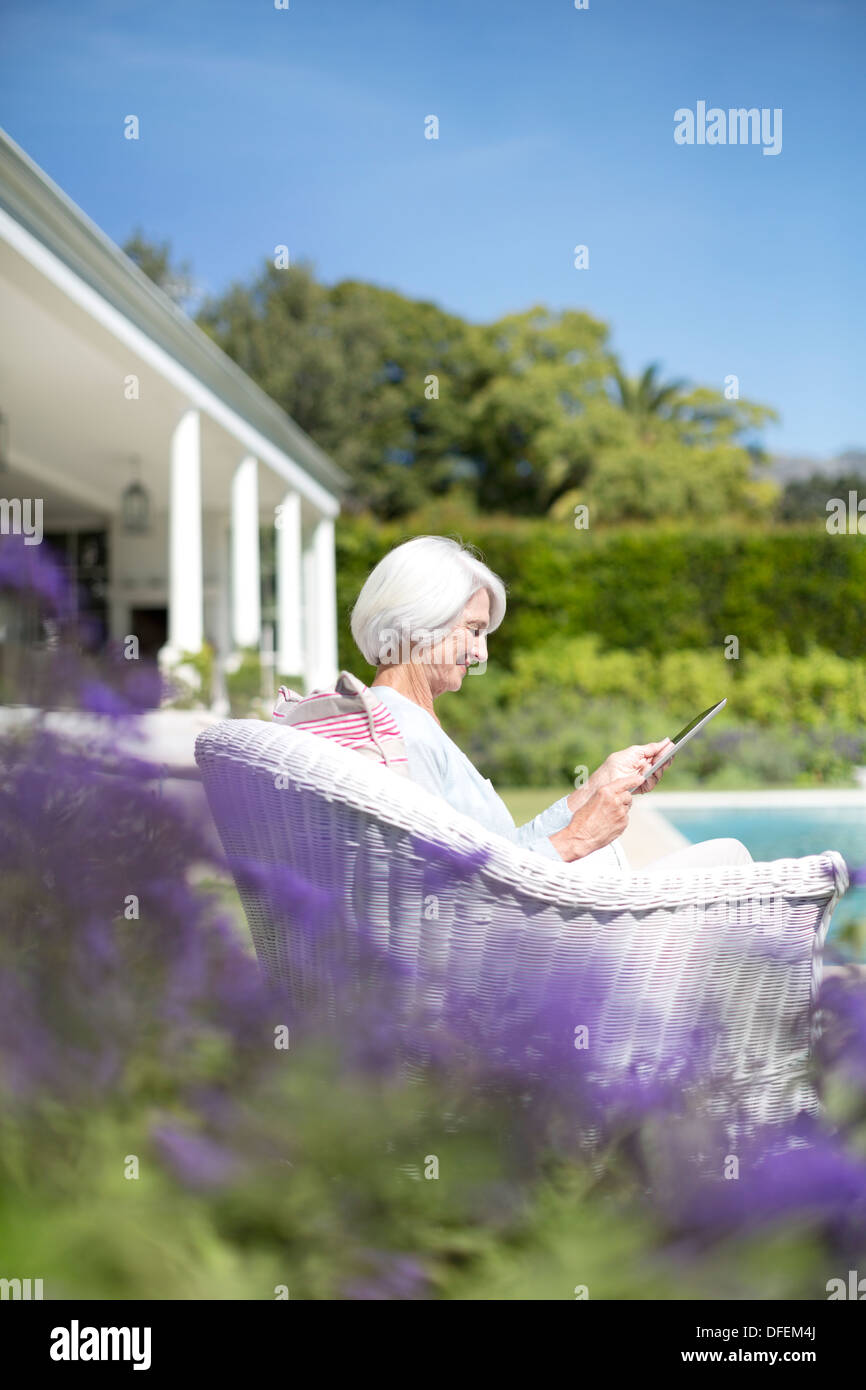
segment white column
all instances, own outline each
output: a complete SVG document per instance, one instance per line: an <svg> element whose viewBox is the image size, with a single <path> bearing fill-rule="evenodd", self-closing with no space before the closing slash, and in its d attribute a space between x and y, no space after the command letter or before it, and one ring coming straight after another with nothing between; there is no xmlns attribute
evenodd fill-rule
<svg viewBox="0 0 866 1390"><path fill-rule="evenodd" d="M200 420L198 411L190 409L182 417L172 435L169 516L169 646L176 652L199 652L203 641L202 513L201 506Z"/></svg>
<svg viewBox="0 0 866 1390"><path fill-rule="evenodd" d="M322 517L315 524L308 538L304 553L306 677L308 690L319 688L333 688L338 674L338 658L336 612L336 584L334 538L334 521L328 517Z"/></svg>
<svg viewBox="0 0 866 1390"><path fill-rule="evenodd" d="M237 647L258 647L261 633L259 505L258 500L258 464L254 457L247 455L236 469L232 482L231 495L231 573L232 595L232 638Z"/></svg>
<svg viewBox="0 0 866 1390"><path fill-rule="evenodd" d="M302 572L301 499L297 493L288 492L275 514L276 540L277 656L277 672L283 675L301 675L305 669L302 624Z"/></svg>
<svg viewBox="0 0 866 1390"><path fill-rule="evenodd" d="M217 594L215 602L215 628L214 633L215 653L212 710L223 718L229 717L230 709L225 677L227 668L226 664L233 651L231 632L230 577L231 564L230 559L231 542L229 513L227 508L217 519L213 560L216 574Z"/></svg>

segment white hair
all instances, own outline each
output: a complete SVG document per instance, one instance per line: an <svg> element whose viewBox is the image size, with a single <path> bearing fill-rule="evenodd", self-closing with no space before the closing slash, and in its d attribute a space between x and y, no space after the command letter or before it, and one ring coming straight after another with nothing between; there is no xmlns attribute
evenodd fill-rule
<svg viewBox="0 0 866 1390"><path fill-rule="evenodd" d="M490 598L490 617L486 630L492 632L500 625L506 610L505 585L474 552L474 548L453 539L423 534L397 546L381 559L368 576L352 609L350 625L354 641L367 661L374 666L382 665L381 653L386 635L396 633L413 641L432 631L444 636L454 628L464 608L475 593L485 588Z"/></svg>

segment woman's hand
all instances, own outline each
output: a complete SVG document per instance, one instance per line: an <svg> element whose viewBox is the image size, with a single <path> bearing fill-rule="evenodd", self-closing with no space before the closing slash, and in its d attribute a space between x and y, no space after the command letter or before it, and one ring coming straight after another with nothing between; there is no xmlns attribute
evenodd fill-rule
<svg viewBox="0 0 866 1390"><path fill-rule="evenodd" d="M627 825L632 798L630 789L634 784L634 774L630 771L627 776L609 781L595 790L574 814L568 826L549 838L563 859L569 862L582 858L609 843L623 833Z"/></svg>
<svg viewBox="0 0 866 1390"><path fill-rule="evenodd" d="M644 794L652 790L658 783L670 762L646 780L642 781L642 774L653 765L669 746L673 746L672 740L667 738L659 742L634 745L611 754L589 780L588 785L594 784L595 790L623 777L631 777L636 794Z"/></svg>

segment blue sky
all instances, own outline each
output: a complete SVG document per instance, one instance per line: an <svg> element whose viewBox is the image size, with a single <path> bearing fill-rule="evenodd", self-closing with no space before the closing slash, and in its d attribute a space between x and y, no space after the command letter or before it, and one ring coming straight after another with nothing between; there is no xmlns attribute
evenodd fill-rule
<svg viewBox="0 0 866 1390"><path fill-rule="evenodd" d="M865 0L593 0L580 12L571 0L292 0L288 10L275 10L273 0L153 0L143 5L109 0L0 0L0 123L112 238L122 243L137 225L191 262L199 283L212 293L251 276L278 243L309 259L326 283L350 276L385 285L481 321L536 304L586 309L611 325L614 345L632 373L657 359L667 374L722 388L726 375L738 375L741 394L778 408L783 422L764 434L771 450L827 456L866 443L864 337L863 160L866 126L861 93L866 41ZM702 100L709 106L783 109L781 154L764 156L759 145L676 145L673 112ZM133 112L141 122L140 141L123 139L123 118ZM424 139L424 118L434 113L441 123L439 141ZM589 270L574 269L573 247L589 246Z"/></svg>

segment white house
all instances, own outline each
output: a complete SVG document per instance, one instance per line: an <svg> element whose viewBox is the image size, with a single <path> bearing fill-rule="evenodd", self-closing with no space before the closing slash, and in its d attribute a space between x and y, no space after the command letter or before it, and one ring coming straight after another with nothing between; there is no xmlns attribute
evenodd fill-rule
<svg viewBox="0 0 866 1390"><path fill-rule="evenodd" d="M143 654L197 652L208 640L224 663L241 649L261 647L263 593L278 672L302 677L308 689L332 684L338 672L333 522L349 479L7 136L0 134L0 498L41 501L45 539L63 547L109 637L138 636ZM275 528L272 571L262 576L262 529Z"/></svg>

